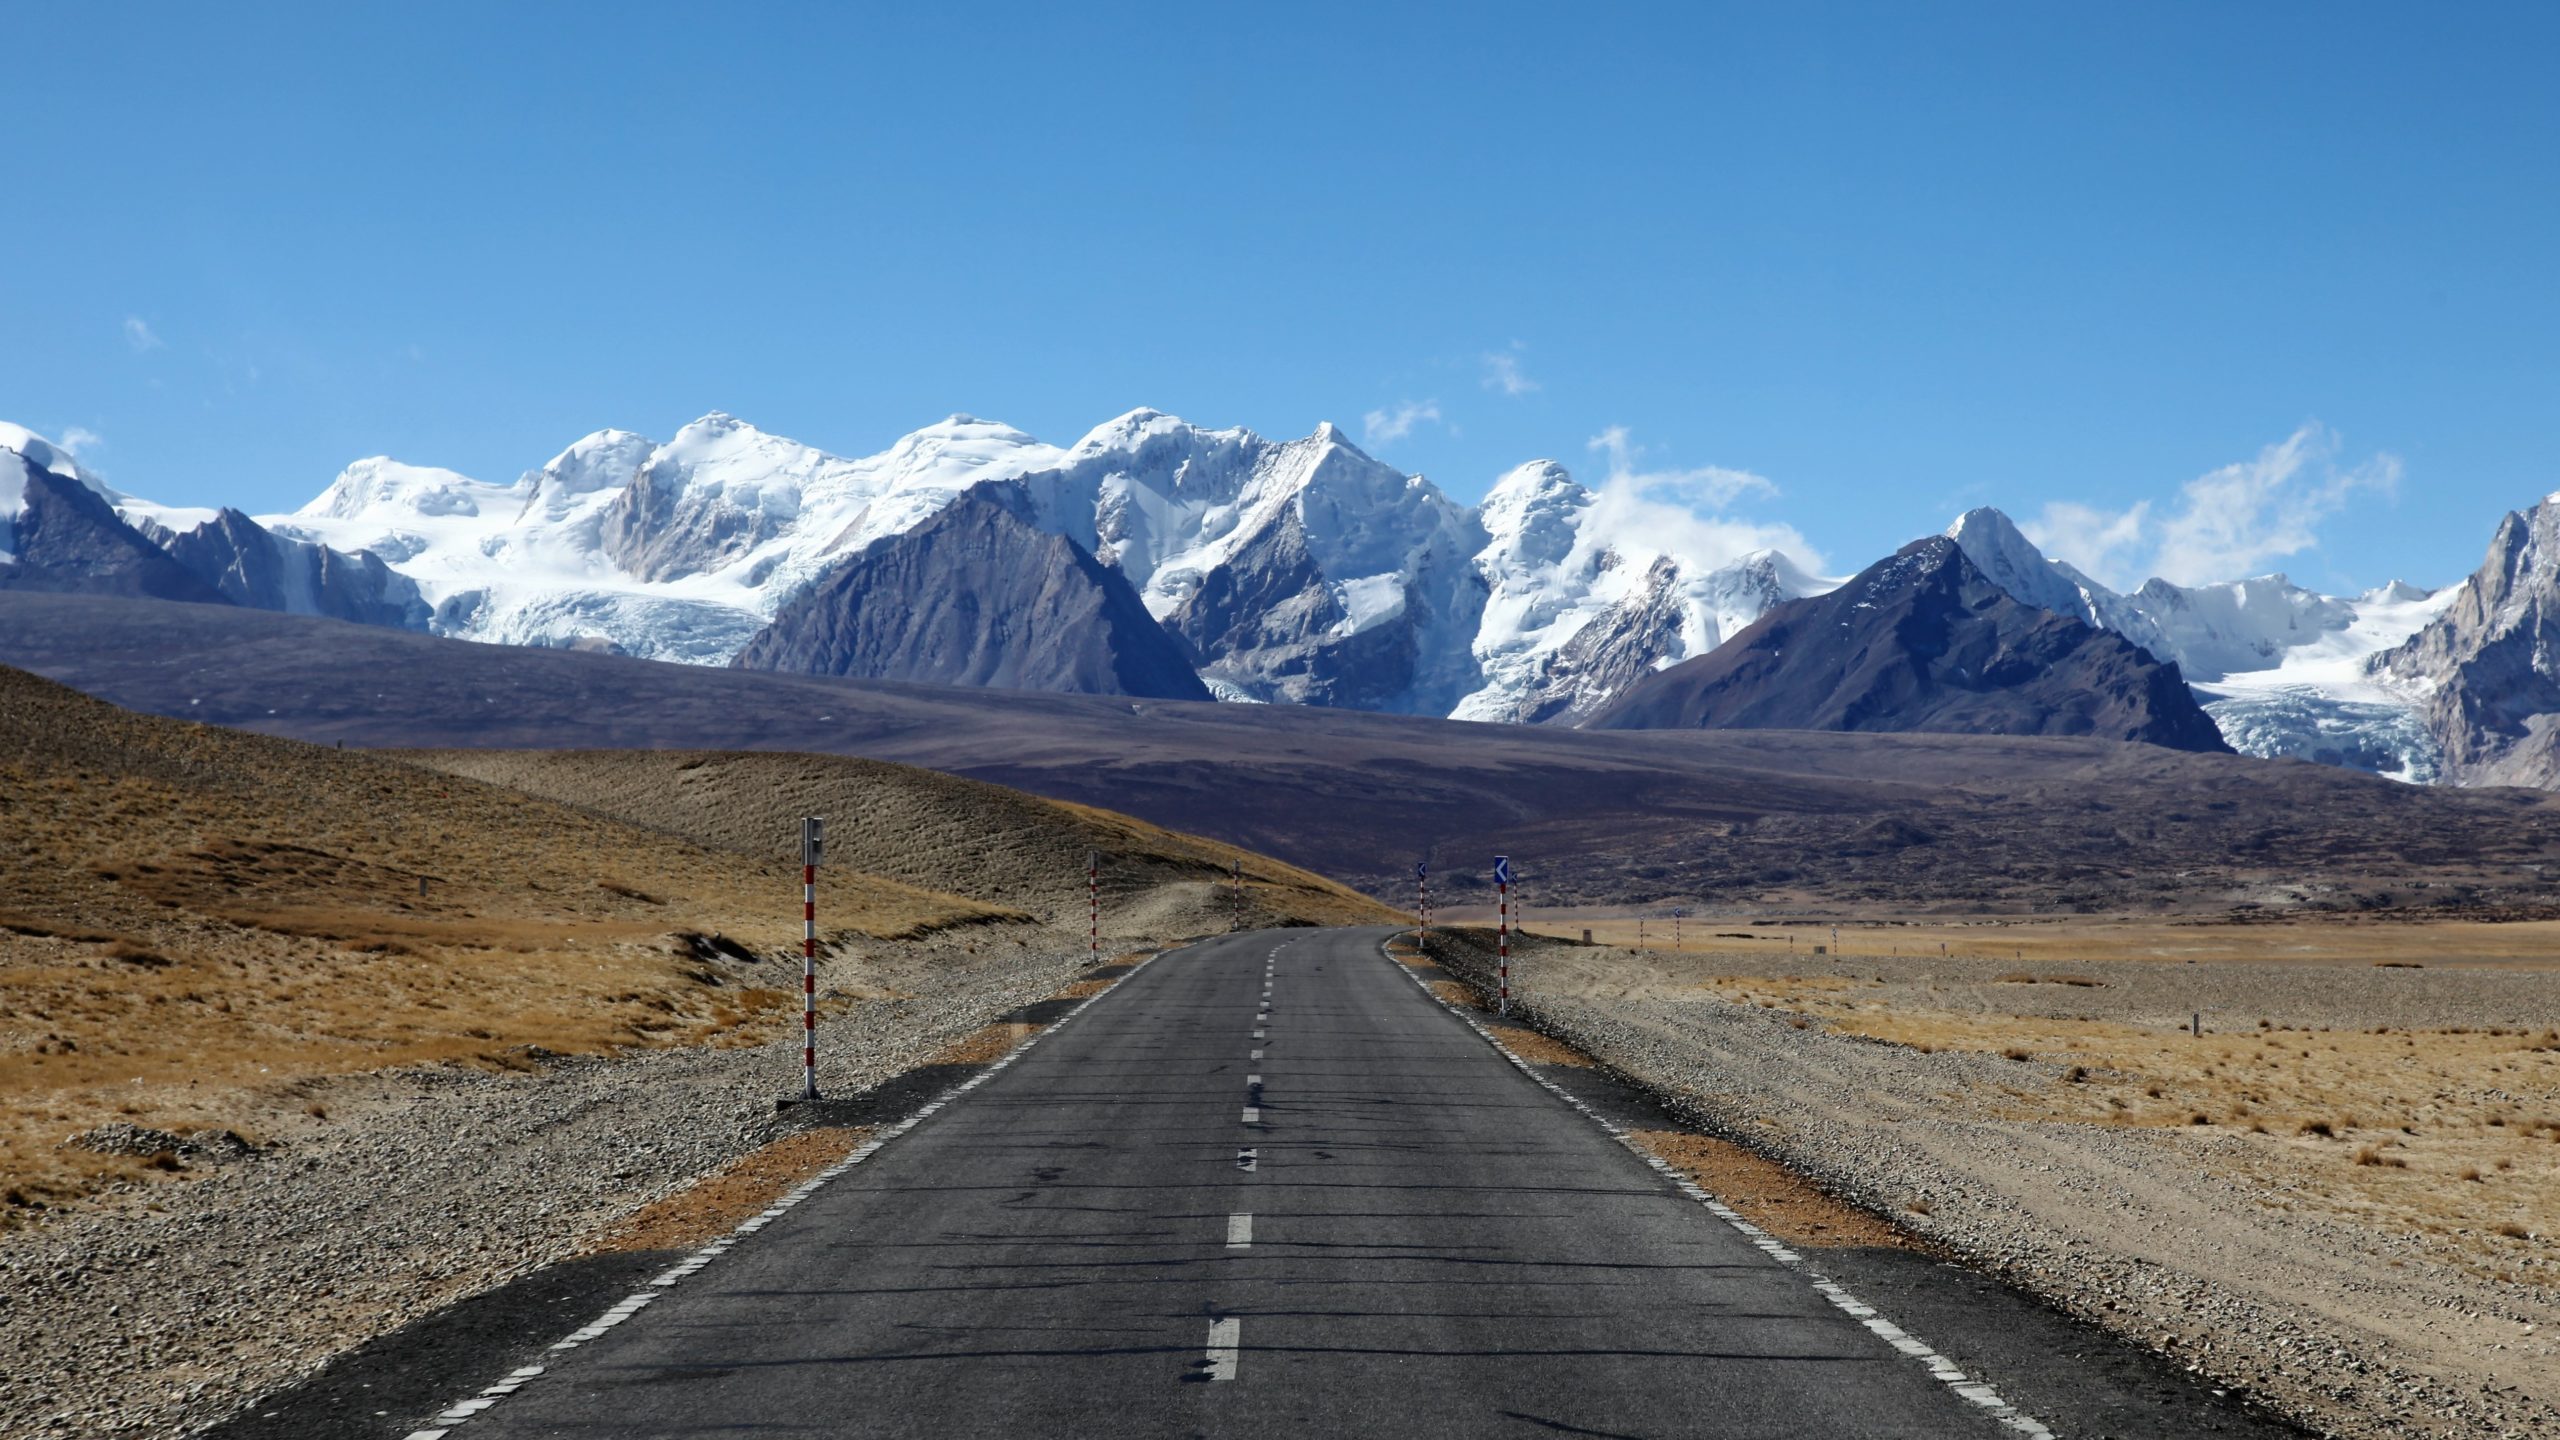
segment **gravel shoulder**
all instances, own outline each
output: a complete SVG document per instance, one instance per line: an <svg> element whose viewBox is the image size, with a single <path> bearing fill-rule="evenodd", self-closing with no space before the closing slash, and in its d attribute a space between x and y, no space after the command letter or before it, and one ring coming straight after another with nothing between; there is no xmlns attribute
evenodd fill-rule
<svg viewBox="0 0 2560 1440"><path fill-rule="evenodd" d="M2185 1128L2053 1118L2023 1096L2084 1090L2057 1061L1878 1041L1809 1006L1722 997L1702 982L1721 957L1641 958L1625 951L1531 940L1514 946L1514 1013L1666 1098L1686 1121L1766 1155L1938 1247L2325 1432L2343 1436L2560 1436L2560 1271L2546 1214L2529 1235L2505 1239L2422 1225L2305 1182L2294 1148L2328 1166L2348 1166L2345 1152L2220 1124ZM2432 974L2439 1015L2550 1009L2537 976ZM2166 1011L2165 992L2204 983L2193 973L2120 986L2019 987L2041 1005ZM1928 978L1878 975L1979 1022L1996 978L1965 973ZM2292 971L2283 1004L2350 1026L2369 994L2343 987L2322 998L2317 980ZM1474 983L1488 979L1490 956L1465 933L1434 936L1434 958ZM2232 1003L2271 1004L2266 977L2223 976ZM2498 1101L2560 1109L2528 1081ZM2541 1143L2527 1165L2560 1166L2560 1145ZM2503 1247L2504 1269L2477 1263L2481 1240ZM2403 977L2373 976L2370 990L2384 994Z"/></svg>
<svg viewBox="0 0 2560 1440"><path fill-rule="evenodd" d="M464 1298L590 1251L627 1218L785 1132L773 1100L798 1087L797 1029L764 1044L546 1061L525 1073L452 1066L382 1072L294 1090L325 1099L330 1121L184 1183L136 1186L53 1222L0 1238L0 1437L192 1434L315 1372L333 1356ZM852 1096L933 1061L996 1019L1068 988L1091 963L1081 938L1028 927L872 949L856 981L868 995L821 1031L821 1088Z"/></svg>

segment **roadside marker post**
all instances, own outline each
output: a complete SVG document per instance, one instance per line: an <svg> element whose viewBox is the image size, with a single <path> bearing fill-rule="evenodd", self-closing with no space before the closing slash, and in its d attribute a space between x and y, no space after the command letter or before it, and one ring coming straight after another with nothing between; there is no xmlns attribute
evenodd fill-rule
<svg viewBox="0 0 2560 1440"><path fill-rule="evenodd" d="M1100 855L1098 850L1088 850L1089 926L1089 951L1092 961L1099 962L1099 907L1098 876Z"/></svg>
<svg viewBox="0 0 2560 1440"><path fill-rule="evenodd" d="M1508 955L1509 951L1511 870L1508 856L1496 856L1494 871L1499 893L1498 968L1498 1014L1507 1016L1509 989L1508 976L1509 972Z"/></svg>
<svg viewBox="0 0 2560 1440"><path fill-rule="evenodd" d="M1242 931L1242 901L1243 895L1241 871L1241 860L1237 859L1234 863L1233 880L1231 891L1231 931Z"/></svg>
<svg viewBox="0 0 2560 1440"><path fill-rule="evenodd" d="M813 1101L820 1098L816 1075L814 1044L816 1016L815 989L816 932L815 921L815 872L823 857L823 820L817 817L805 817L803 823L804 935L804 1088L803 1099Z"/></svg>
<svg viewBox="0 0 2560 1440"><path fill-rule="evenodd" d="M1427 880L1427 861L1418 861L1414 867L1418 890L1418 909L1421 931L1426 938L1431 925L1431 914Z"/></svg>
<svg viewBox="0 0 2560 1440"><path fill-rule="evenodd" d="M1685 908L1674 908L1672 912L1674 923L1674 946L1675 952L1682 952L1685 948L1682 939L1682 922L1686 913Z"/></svg>
<svg viewBox="0 0 2560 1440"><path fill-rule="evenodd" d="M1649 958L1646 942L1645 927L1646 923L1644 917L1639 916L1638 945L1640 958Z"/></svg>

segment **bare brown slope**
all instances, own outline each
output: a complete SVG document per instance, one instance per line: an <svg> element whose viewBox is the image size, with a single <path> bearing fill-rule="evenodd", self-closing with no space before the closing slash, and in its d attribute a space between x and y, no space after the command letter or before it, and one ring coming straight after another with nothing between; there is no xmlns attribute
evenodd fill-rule
<svg viewBox="0 0 2560 1440"><path fill-rule="evenodd" d="M750 957L791 948L796 876L786 865L372 755L129 713L22 672L0 668L0 1176L22 1210L132 1172L139 1161L63 1144L65 1137L117 1119L165 1130L261 1130L293 1080L452 1058L502 1064L518 1046L589 1052L693 1039L751 1024L791 999L784 965ZM831 928L839 938L890 937L1004 917L1008 911L849 869L838 878ZM714 935L736 945L723 957L691 937Z"/></svg>
<svg viewBox="0 0 2560 1440"><path fill-rule="evenodd" d="M2560 801L2530 792L2428 790L2325 767L2084 739L1754 731L1597 733L1277 706L1205 705L757 674L465 642L234 608L0 592L0 662L24 664L133 707L354 744L417 747L768 749L852 754L951 771L1246 846L1400 902L1410 895L1412 860L1431 852L1438 898L1489 898L1482 871L1492 853L1511 853L1540 905L1695 902L1803 908L2192 910L2442 904L2471 910L2550 901L2543 868L2560 862Z"/></svg>
<svg viewBox="0 0 2560 1440"><path fill-rule="evenodd" d="M913 767L835 756L750 751L408 751L417 763L539 795L753 855L788 854L803 814L829 816L829 859L924 887L961 892L1075 929L1086 923L1085 856L1101 851L1105 932L1161 934L1223 927L1228 921L1228 881L1241 864L1247 924L1361 924L1393 921L1394 913L1348 888L1267 857L1116 814Z"/></svg>

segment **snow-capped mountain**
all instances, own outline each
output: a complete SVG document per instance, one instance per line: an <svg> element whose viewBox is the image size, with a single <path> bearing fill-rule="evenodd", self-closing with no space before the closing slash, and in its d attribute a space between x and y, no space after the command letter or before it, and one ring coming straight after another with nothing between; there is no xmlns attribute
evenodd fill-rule
<svg viewBox="0 0 2560 1440"><path fill-rule="evenodd" d="M1138 409L1061 448L999 423L957 414L863 458L842 458L713 412L661 442L623 430L598 430L506 484L377 456L354 463L297 513L253 521L237 512L159 506L114 490L31 431L0 426L0 584L101 589L261 606L507 643L598 648L704 665L730 662L794 600L874 544L913 533L974 488L1002 481L1018 514L1116 570L1222 699L1357 707L1516 722L1578 723L1648 676L1708 652L1779 605L1836 588L1782 553L1684 554L1552 460L1518 466L1475 508L1363 453L1331 424L1286 442ZM2420 663L2378 669L2374 660L2435 620L2455 598L2395 586L2354 598L2322 596L2275 576L2193 587L2154 580L2126 595L2045 556L1997 509L1962 515L1947 532L1977 571L2015 599L2110 630L2175 663L2237 747L2426 780L2436 772L2444 725L2421 714L2431 680ZM24 535L41 542L43 565L21 563ZM1021 674L1080 676L1071 664Z"/></svg>
<svg viewBox="0 0 2560 1440"><path fill-rule="evenodd" d="M2529 509L2505 515L2478 570L2432 604L2427 624L2377 660L2373 673L2415 699L2416 711L2442 749L2444 780L2450 783L2560 786L2560 642L2560 493Z"/></svg>
<svg viewBox="0 0 2560 1440"><path fill-rule="evenodd" d="M2174 669L2128 638L2020 599L1987 577L1954 539L1935 535L1906 546L1822 596L1785 605L1707 654L1641 680L1590 720L1593 729L1778 728L1846 731L2095 736L2211 753L2230 748Z"/></svg>
<svg viewBox="0 0 2560 1440"><path fill-rule="evenodd" d="M425 628L429 617L416 586L371 554L349 554L275 535L237 511L165 506L117 491L78 464L66 450L21 427L0 423L0 566L0 586L141 594L200 603L223 603L405 628Z"/></svg>
<svg viewBox="0 0 2560 1440"><path fill-rule="evenodd" d="M869 541L910 528L976 482L1019 474L1059 453L1010 428L959 415L908 435L880 455L848 461L716 412L687 426L663 444L620 430L595 431L507 485L378 457L355 462L304 508L263 522L278 533L350 550L370 550L418 583L434 608L433 629L463 638L514 644L606 646L649 658L717 665L732 657L793 592Z"/></svg>
<svg viewBox="0 0 2560 1440"><path fill-rule="evenodd" d="M1097 427L1053 463L1022 475L1044 521L1129 577L1151 613L1203 656L1203 678L1224 697L1444 715L1477 681L1469 644L1482 614L1484 587L1470 560L1484 539L1474 514L1423 479L1369 458L1328 422L1300 441L1272 442L1243 429L1206 430L1144 408Z"/></svg>
<svg viewBox="0 0 2560 1440"><path fill-rule="evenodd" d="M1760 550L1718 567L1666 552L1643 535L1612 528L1593 493L1551 459L1519 466L1499 479L1477 511L1487 541L1473 559L1489 591L1471 648L1483 683L1456 704L1454 718L1532 723L1577 721L1595 711L1638 679L1710 650L1781 602L1827 591L1840 582L1811 577L1778 551Z"/></svg>
<svg viewBox="0 0 2560 1440"><path fill-rule="evenodd" d="M2352 599L2320 595L2276 575L2190 587L2154 578L2129 595L2113 591L2064 563L2046 558L2001 512L1986 508L1966 512L1947 531L1982 573L2017 598L2123 634L2162 659L2174 661L2232 745L2245 754L2314 760L2420 782L2436 779L2439 745L2418 712L2417 692L2376 667L2378 659L2425 626L2453 599L2450 591L2430 593L2397 581Z"/></svg>

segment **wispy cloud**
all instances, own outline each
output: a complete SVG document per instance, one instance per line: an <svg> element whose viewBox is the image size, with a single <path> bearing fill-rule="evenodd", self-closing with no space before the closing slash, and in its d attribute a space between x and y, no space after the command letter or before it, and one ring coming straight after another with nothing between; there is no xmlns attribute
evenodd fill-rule
<svg viewBox="0 0 2560 1440"><path fill-rule="evenodd" d="M1608 457L1607 484L1675 498L1690 505L1720 510L1746 494L1777 495L1777 487L1769 479L1748 471L1712 466L1681 470L1640 471L1635 467L1643 448L1633 444L1626 426L1609 426L1588 442L1588 448Z"/></svg>
<svg viewBox="0 0 2560 1440"><path fill-rule="evenodd" d="M62 431L55 443L65 452L76 457L85 449L94 449L104 444L103 437L95 431L79 426L71 426Z"/></svg>
<svg viewBox="0 0 2560 1440"><path fill-rule="evenodd" d="M1363 433L1365 441L1373 445L1389 444L1407 438L1418 424L1440 422L1442 418L1436 400L1413 401L1408 400L1386 409L1371 410L1364 416Z"/></svg>
<svg viewBox="0 0 2560 1440"><path fill-rule="evenodd" d="M1725 514L1726 509L1746 497L1775 497L1779 492L1773 481L1752 472L1718 466L1641 469L1644 452L1624 426L1611 426L1589 441L1589 449L1605 458L1607 472L1597 485L1589 523L1583 527L1581 545L1616 547L1622 555L1671 553L1714 569L1758 550L1778 550L1817 574L1824 566L1823 558L1794 526Z"/></svg>
<svg viewBox="0 0 2560 1440"><path fill-rule="evenodd" d="M128 315L123 322L123 332L131 348L137 353L144 353L165 348L165 343L145 320L138 316Z"/></svg>
<svg viewBox="0 0 2560 1440"><path fill-rule="evenodd" d="M2147 499L2123 510L2111 510L2069 501L2048 502L2037 516L2019 521L2019 529L2049 557L2064 560L2091 577L2115 585L2143 550L2145 525L2152 504Z"/></svg>
<svg viewBox="0 0 2560 1440"><path fill-rule="evenodd" d="M1483 388L1514 397L1537 391L1541 386L1526 374L1522 363L1527 346L1522 342L1514 341L1507 349L1485 353L1480 358L1483 369Z"/></svg>
<svg viewBox="0 0 2560 1440"><path fill-rule="evenodd" d="M2053 502L2020 528L2040 547L2114 587L2125 588L2150 575L2189 585L2262 574L2271 564L2318 547L2320 526L2362 494L2395 494L2404 469L2399 457L2382 451L2354 465L2340 463L2340 438L2317 421L2304 424L2282 441L2266 446L2252 459L2223 466L2187 482L2169 506L2156 508L2147 500L2117 511L2068 502Z"/></svg>

